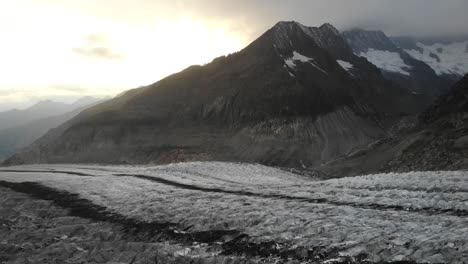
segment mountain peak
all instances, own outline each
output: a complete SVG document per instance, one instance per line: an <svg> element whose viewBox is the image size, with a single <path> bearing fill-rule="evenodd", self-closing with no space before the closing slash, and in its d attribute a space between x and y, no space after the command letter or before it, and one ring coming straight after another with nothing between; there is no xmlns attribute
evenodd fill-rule
<svg viewBox="0 0 468 264"><path fill-rule="evenodd" d="M298 22L294 21L280 21L274 26L276 27L286 29L292 29L296 26L298 26L304 30L306 32L311 30L312 29L316 29L323 31L327 31L332 32L338 35L339 34L339 30L330 23L327 23L329 22L323 24L319 27L312 27L306 26Z"/></svg>
<svg viewBox="0 0 468 264"><path fill-rule="evenodd" d="M379 30L368 30L357 28L355 28L350 30L342 33L344 34L342 35L349 36L353 36L356 38L367 39L375 41L384 42L391 42L391 41L388 37L383 31Z"/></svg>
<svg viewBox="0 0 468 264"><path fill-rule="evenodd" d="M294 25L298 25L301 23L294 21L278 21L280 22L276 23L275 27L286 27Z"/></svg>
<svg viewBox="0 0 468 264"><path fill-rule="evenodd" d="M322 30L324 30L332 32L337 35L339 35L339 33L338 29L335 28L332 24L328 23L325 23L319 27Z"/></svg>
<svg viewBox="0 0 468 264"><path fill-rule="evenodd" d="M228 159L247 162L264 162L281 166L296 163L305 156L304 164L318 165L364 147L385 134L382 129L402 107L394 105L409 93L389 85L370 63L357 57L331 24L325 24L318 27L308 27L294 21L284 21L278 23L240 52L203 66L194 66L135 92L127 93L83 113L47 135L35 145L14 157L9 162L37 162L50 163L57 160L69 162L73 161L155 163L167 161L194 160L206 157L223 160Z"/></svg>
<svg viewBox="0 0 468 264"><path fill-rule="evenodd" d="M78 99L70 105L76 106L78 107L83 106L94 103L100 100L101 99L90 96L85 96Z"/></svg>
<svg viewBox="0 0 468 264"><path fill-rule="evenodd" d="M397 51L397 47L388 37L383 31L377 30L379 31L373 31L356 28L351 30L343 32L342 35L352 47L356 52L366 52L370 48L378 50L385 50L394 52Z"/></svg>
<svg viewBox="0 0 468 264"><path fill-rule="evenodd" d="M325 23L319 27L309 27L295 21L281 21L276 24L271 30L273 33L273 38L276 48L287 48L291 46L291 40L299 36L311 39L318 46L323 48L328 46L330 38L335 38L335 36L339 36L339 32L334 26L329 23Z"/></svg>
<svg viewBox="0 0 468 264"><path fill-rule="evenodd" d="M66 105L65 103L58 102L51 100L46 99L48 100L43 100L36 103L30 107L28 108L31 109L40 109L45 108L58 107L62 107Z"/></svg>
<svg viewBox="0 0 468 264"><path fill-rule="evenodd" d="M289 50L293 48L293 40L298 37L305 38L307 37L300 28L306 27L295 21L282 21L277 23L274 27L267 32L266 35L271 36L275 49Z"/></svg>

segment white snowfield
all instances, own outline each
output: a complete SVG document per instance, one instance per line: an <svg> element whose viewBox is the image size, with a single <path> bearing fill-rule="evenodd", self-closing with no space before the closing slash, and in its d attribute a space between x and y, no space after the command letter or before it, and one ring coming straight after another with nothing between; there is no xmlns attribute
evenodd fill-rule
<svg viewBox="0 0 468 264"><path fill-rule="evenodd" d="M410 49L405 49L406 52L416 59L423 61L433 68L438 75L447 74L455 74L463 76L468 72L468 41L463 42L455 42L448 44L436 43L431 45L427 45L422 43L417 43L417 46L422 50Z"/></svg>
<svg viewBox="0 0 468 264"><path fill-rule="evenodd" d="M349 62L341 60L337 60L337 63L344 69L349 72L350 72L350 70L354 68L354 65Z"/></svg>
<svg viewBox="0 0 468 264"><path fill-rule="evenodd" d="M274 241L292 247L303 246L313 248L321 247L338 250L342 256L355 256L361 253L368 254L369 260L373 262L407 260L425 263L462 263L468 259L468 172L463 171L445 172L421 172L384 174L319 181L277 169L259 165L216 162L193 162L158 166L36 165L1 168L0 177L0 181L19 182L37 182L46 186L78 194L82 197L115 212L144 221L168 222L177 223L189 232L206 230L235 229L248 235L257 242ZM85 174L91 176L78 176L66 172Z"/></svg>
<svg viewBox="0 0 468 264"><path fill-rule="evenodd" d="M365 52L361 52L358 56L364 57L370 62L379 68L389 72L395 72L400 73L404 75L410 75L409 71L412 67L406 64L401 57L399 53L381 50L376 50L371 48Z"/></svg>
<svg viewBox="0 0 468 264"><path fill-rule="evenodd" d="M310 64L314 67L319 70L323 73L327 75L328 73L317 65L314 59L312 58L307 57L295 51L294 51L292 57L285 60L285 66L286 64L289 68L293 69L296 67L296 63L297 61Z"/></svg>

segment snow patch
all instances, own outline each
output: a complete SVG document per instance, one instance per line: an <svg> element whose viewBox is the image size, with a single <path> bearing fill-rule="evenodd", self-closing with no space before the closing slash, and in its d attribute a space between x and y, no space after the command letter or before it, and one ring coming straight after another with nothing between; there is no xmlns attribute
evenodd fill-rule
<svg viewBox="0 0 468 264"><path fill-rule="evenodd" d="M337 63L344 69L349 72L350 70L354 68L354 65L346 61L341 60L337 60Z"/></svg>
<svg viewBox="0 0 468 264"><path fill-rule="evenodd" d="M468 72L468 54L466 51L468 41L463 42L456 42L448 44L435 43L431 45L427 45L418 42L416 45L421 49L406 49L405 51L414 58L422 61L429 65L438 75L447 74L455 74L463 76Z"/></svg>
<svg viewBox="0 0 468 264"><path fill-rule="evenodd" d="M407 71L413 67L406 64L401 57L399 53L395 52L386 51L380 50L376 50L371 48L366 51L368 52L361 52L358 56L364 57L373 64L379 68L389 72L396 72L400 73L404 75L409 75L411 74Z"/></svg>
<svg viewBox="0 0 468 264"><path fill-rule="evenodd" d="M308 63L315 67L317 69L326 74L328 74L327 72L318 66L313 58L310 58L299 53L295 51L294 51L292 57L285 60L285 64L289 67L291 68L295 68L296 66L296 62L299 61L304 63Z"/></svg>
<svg viewBox="0 0 468 264"><path fill-rule="evenodd" d="M294 61L298 61L305 62L313 61L313 59L305 56L295 51L293 53L293 57L289 58L286 63L289 65L290 62L293 66L295 66Z"/></svg>

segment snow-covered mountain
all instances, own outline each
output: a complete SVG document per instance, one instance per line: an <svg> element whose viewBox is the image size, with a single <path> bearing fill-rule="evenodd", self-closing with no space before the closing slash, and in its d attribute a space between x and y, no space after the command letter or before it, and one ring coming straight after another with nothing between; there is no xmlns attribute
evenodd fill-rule
<svg viewBox="0 0 468 264"><path fill-rule="evenodd" d="M426 63L414 59L396 46L382 33L341 33L329 23L318 27L308 27L295 22L279 22L240 52L218 58L203 66L193 66L146 87L135 89L87 110L63 125L52 130L30 147L8 160L8 164L45 162L157 163L166 163L193 160L221 160L255 162L271 165L310 168L353 153L387 137L389 128L403 116L419 113L443 91L442 80ZM388 57L401 60L404 64L387 65ZM385 54L380 65L374 58Z"/></svg>
<svg viewBox="0 0 468 264"><path fill-rule="evenodd" d="M391 39L396 43L397 47L398 46L414 58L425 62L440 76L451 76L455 79L458 79L468 73L468 36L459 36L457 37L420 38L402 37L395 37Z"/></svg>
<svg viewBox="0 0 468 264"><path fill-rule="evenodd" d="M384 32L380 31L370 31L359 29L352 30L343 32L342 35L352 48L355 54L366 59L380 69L386 78L396 82L413 92L427 97L426 102L428 105L434 101L436 97L445 94L453 83L454 79L439 75L428 65L425 62L413 57L406 51L394 44L392 40L386 36Z"/></svg>
<svg viewBox="0 0 468 264"><path fill-rule="evenodd" d="M399 117L400 113L414 112L418 96L384 78L378 68L355 54L333 26L326 24L319 27L307 27L295 22L280 22L240 52L219 58L204 66L193 66L147 87L131 91L90 109L43 137L30 148L9 160L10 163L47 162L101 162L162 163L189 160L224 160L245 161L296 167L309 166L322 163L367 145L384 136L386 127Z"/></svg>
<svg viewBox="0 0 468 264"><path fill-rule="evenodd" d="M427 104L427 99L420 95L416 95L406 87L393 83L381 73L377 67L362 57L355 54L350 46L337 29L328 23L318 27L308 27L296 22L281 22L276 25L275 41L278 41L277 47L286 47L286 49L293 49L291 39L295 37L293 32L300 32L296 34L304 34L315 43L315 45L327 51L334 59L341 69L345 71L352 82L360 86L362 89L352 90L354 97L373 106L380 111L393 114L408 113L416 113L424 109ZM395 107L397 103L400 107Z"/></svg>

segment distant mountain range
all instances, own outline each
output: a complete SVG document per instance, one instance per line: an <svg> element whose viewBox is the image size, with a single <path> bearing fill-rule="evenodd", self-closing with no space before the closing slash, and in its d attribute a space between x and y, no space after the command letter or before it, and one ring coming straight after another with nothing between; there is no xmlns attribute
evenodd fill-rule
<svg viewBox="0 0 468 264"><path fill-rule="evenodd" d="M29 163L91 162L96 163L163 163L193 160L222 160L256 162L270 165L292 167L342 175L355 172L346 166L359 153L370 153L389 139L396 141L408 133L405 129L397 128L406 123L413 128L417 126L415 116L434 103L438 96L447 94L458 74L442 74L423 61L415 59L411 53L381 32L354 30L341 33L329 23L318 27L307 27L296 22L280 22L240 52L221 57L204 66L193 66L149 86L129 91L115 98L90 108L50 132L23 151L8 160L6 164ZM375 161L368 169L375 170L396 155ZM341 167L335 164L338 160L346 160Z"/></svg>
<svg viewBox="0 0 468 264"><path fill-rule="evenodd" d="M47 100L41 101L28 108L20 110L16 109L0 112L0 130L26 124L29 122L43 118L66 113L75 109L92 103L97 101L97 99L90 97L83 97L71 104L69 104Z"/></svg>
<svg viewBox="0 0 468 264"><path fill-rule="evenodd" d="M77 115L80 111L97 103L102 100L90 97L84 97L71 104L68 104L50 101L42 101L24 110L13 110L0 113L0 117L3 121L0 125L0 160L9 156L27 146L45 134L49 129L54 128L60 125L71 118Z"/></svg>

